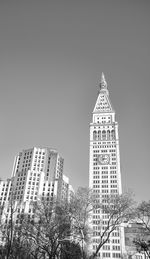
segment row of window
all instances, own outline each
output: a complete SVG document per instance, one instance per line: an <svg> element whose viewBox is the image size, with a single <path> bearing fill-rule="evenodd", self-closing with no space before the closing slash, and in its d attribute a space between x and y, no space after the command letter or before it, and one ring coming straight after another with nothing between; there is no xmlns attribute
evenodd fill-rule
<svg viewBox="0 0 150 259"><path fill-rule="evenodd" d="M107 131L105 130L100 131L102 130L96 131L95 129L93 132L93 139L94 141L101 140L114 140L115 138L115 130L110 130L112 131L108 130Z"/></svg>
<svg viewBox="0 0 150 259"><path fill-rule="evenodd" d="M97 162L94 162L98 159L92 159L94 160L93 165L93 166L97 166L98 165ZM116 161L111 163L112 165L116 165Z"/></svg>
<svg viewBox="0 0 150 259"><path fill-rule="evenodd" d="M25 181L19 181L21 182L17 182L16 185L17 186L26 184L25 183Z"/></svg>
<svg viewBox="0 0 150 259"><path fill-rule="evenodd" d="M34 182L36 181L33 182L29 181L28 184L31 185L39 185L39 182Z"/></svg>
<svg viewBox="0 0 150 259"><path fill-rule="evenodd" d="M7 182L5 183L3 183L3 187L5 187L5 188L9 186L10 182L9 183ZM12 187L12 182L11 185Z"/></svg>
<svg viewBox="0 0 150 259"><path fill-rule="evenodd" d="M25 177L21 178L23 177L19 178L18 176L17 181L25 181L26 178Z"/></svg>
<svg viewBox="0 0 150 259"><path fill-rule="evenodd" d="M99 192L104 193L109 193L109 190L107 189L103 189ZM110 193L118 193L118 190L116 189L112 189L111 188ZM100 189L100 185L93 185L93 189L94 188ZM117 184L116 187L112 187L115 188L117 188Z"/></svg>
<svg viewBox="0 0 150 259"><path fill-rule="evenodd" d="M94 172L93 175L93 179L101 179L99 178L104 179L108 179L108 175L100 175L99 172ZM110 175L110 179L114 178L113 179L115 178L116 180L117 176L115 175ZM114 183L113 181L112 183ZM96 175L97 174L99 175ZM100 176L101 176L101 177L100 178ZM111 181L112 181L112 180L111 179ZM114 181L115 181L115 180L114 179Z"/></svg>
<svg viewBox="0 0 150 259"><path fill-rule="evenodd" d="M99 181L93 180L93 183L100 183L105 184L109 183L109 181L107 180L103 180L101 181L97 180ZM110 184L111 183L117 183L117 180L110 180ZM95 179L95 178L98 179L101 177L96 176L92 178Z"/></svg>
<svg viewBox="0 0 150 259"><path fill-rule="evenodd" d="M93 174L104 175L104 174L107 175L112 172L110 171L111 172L105 171L98 171L94 170L93 173Z"/></svg>
<svg viewBox="0 0 150 259"><path fill-rule="evenodd" d="M18 172L18 177L25 176L26 176L26 172L20 172L19 174Z"/></svg>
<svg viewBox="0 0 150 259"><path fill-rule="evenodd" d="M28 152L30 151L24 153L25 156L33 153L31 152L33 151Z"/></svg>
<svg viewBox="0 0 150 259"><path fill-rule="evenodd" d="M36 151L35 155L36 154L42 155L40 154L45 155L45 152L38 151L40 152Z"/></svg>
<svg viewBox="0 0 150 259"><path fill-rule="evenodd" d="M102 185L104 184L108 184L108 180L103 180L105 181L101 180L103 181L97 180L93 180L93 184L97 183L95 184L97 184L101 183L101 185L102 183L101 188L109 188L109 187L113 188L117 188L117 185L109 185L111 186L107 185ZM117 181L113 180L115 181L110 181L110 183L117 183Z"/></svg>
<svg viewBox="0 0 150 259"><path fill-rule="evenodd" d="M107 253L102 253L102 258L110 258L111 257L111 253L105 252ZM113 253L112 256L114 258L121 258L121 257L120 253ZM96 250L97 246L93 245L93 249ZM100 252L99 255L97 256L100 256Z"/></svg>
<svg viewBox="0 0 150 259"><path fill-rule="evenodd" d="M31 161L31 159L27 160L29 159L25 160L24 159L23 164L26 163L30 163Z"/></svg>
<svg viewBox="0 0 150 259"><path fill-rule="evenodd" d="M37 157L40 161L42 157L43 160L45 157L46 156L37 156L36 154L35 159L36 161Z"/></svg>
<svg viewBox="0 0 150 259"><path fill-rule="evenodd" d="M92 144L95 144L93 145L93 149L107 148L116 148L116 144L111 144L113 143L112 141L110 145L109 142L97 142L99 143L96 142Z"/></svg>
<svg viewBox="0 0 150 259"><path fill-rule="evenodd" d="M31 196L27 195L26 198L26 200L30 200L28 199L32 200L35 199L33 200L37 200L37 196Z"/></svg>

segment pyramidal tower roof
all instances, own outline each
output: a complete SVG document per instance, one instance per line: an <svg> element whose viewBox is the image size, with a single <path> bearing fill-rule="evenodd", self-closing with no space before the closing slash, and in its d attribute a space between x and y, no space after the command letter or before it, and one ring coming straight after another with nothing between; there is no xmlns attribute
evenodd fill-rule
<svg viewBox="0 0 150 259"><path fill-rule="evenodd" d="M107 88L107 83L105 79L104 73L102 73L101 78L101 80L99 86L99 92L98 97L93 111L94 113L98 113L113 112L114 111L111 104L109 96L109 92Z"/></svg>

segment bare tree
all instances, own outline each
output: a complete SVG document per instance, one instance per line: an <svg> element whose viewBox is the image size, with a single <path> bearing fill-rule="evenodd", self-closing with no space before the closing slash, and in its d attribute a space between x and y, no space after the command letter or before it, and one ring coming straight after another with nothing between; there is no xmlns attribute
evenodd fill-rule
<svg viewBox="0 0 150 259"><path fill-rule="evenodd" d="M68 239L68 241L62 242L61 249L60 259L82 259L83 257L83 253L79 244L73 241L74 242L70 242ZM85 256L84 258L86 258Z"/></svg>
<svg viewBox="0 0 150 259"><path fill-rule="evenodd" d="M122 228L122 224L130 218L133 212L133 202L132 195L128 193L120 195L105 195L105 198L97 198L93 192L94 191L87 189L89 188L84 188L80 187L75 194L70 204L69 211L72 220L71 233L74 240L80 245L82 252L82 259L85 255L86 248L91 240L91 238L93 231L90 226L91 226L90 221L93 221L92 214L93 211L98 211L107 215L107 220L105 220L105 228L104 226L102 217L94 222L100 230L93 230L96 232L96 236L100 239L96 250L94 254L89 258L96 258L96 257L100 250L103 246L108 241L110 237L112 232L119 228Z"/></svg>
<svg viewBox="0 0 150 259"><path fill-rule="evenodd" d="M10 197L10 199L6 207L6 204L3 209L3 214L4 218L1 219L2 228L1 229L2 233L2 237L4 241L5 244L4 249L6 252L6 257L7 259L12 258L12 247L13 241L15 230L15 226L14 217L16 210L16 206L14 198L13 191ZM9 212L9 217L6 217L7 214L8 216L8 210ZM6 211L7 209L7 213Z"/></svg>
<svg viewBox="0 0 150 259"><path fill-rule="evenodd" d="M144 253L149 259L150 257L150 201L146 202L147 201L143 201L143 202L139 204L137 208L135 209L134 220L138 225L139 233L133 241L136 246L138 252Z"/></svg>
<svg viewBox="0 0 150 259"><path fill-rule="evenodd" d="M133 201L130 195L129 194L125 194L119 195L109 195L104 199L99 200L95 200L95 204L93 208L94 210L98 210L107 215L107 220L105 220L105 226L103 229L103 219L96 220L94 223L98 226L100 230L96 230L95 233L98 238L99 236L99 242L97 246L96 250L92 256L90 257L91 259L96 258L97 255L100 250L107 241L109 241L111 234L117 229L122 227L122 223L129 219L132 214L132 209Z"/></svg>
<svg viewBox="0 0 150 259"><path fill-rule="evenodd" d="M2 243L1 247L1 251L0 258L5 258L9 259L9 258L13 259L20 258L25 259L30 258L30 257L27 252L26 245L23 238L22 233L22 225L24 220L25 222L26 215L21 213L17 218L17 222L16 224L16 219L18 204L14 198L14 191L12 191L9 201L4 205L2 209L1 224L1 243Z"/></svg>
<svg viewBox="0 0 150 259"><path fill-rule="evenodd" d="M86 250L91 232L91 230L89 226L89 221L90 213L92 210L93 204L94 202L93 197L94 199L92 191L88 188L84 187L79 187L77 191L73 197L69 205L68 209L69 211L68 212L71 218L71 234L74 241L79 245L80 245L82 253L82 258L85 258L86 256Z"/></svg>
<svg viewBox="0 0 150 259"><path fill-rule="evenodd" d="M24 259L28 258L37 259L41 259L50 258L48 259L65 258L80 258L84 259L87 258L87 252L86 250L91 237L92 231L89 224L93 210L98 210L106 214L107 214L107 226L105 220L105 228L102 228L103 224L102 219L97 220L96 224L100 227L101 231L96 231L100 241L94 254L89 258L95 258L102 247L109 239L112 232L121 227L123 222L129 218L131 211L132 200L130 195L126 194L122 195L107 195L105 198L97 199L92 191L87 188L80 187L72 198L72 200L68 203L60 203L54 199L53 203L45 200L40 200L31 204L30 204L34 212L34 217L30 218L29 215L24 214L19 216L19 222L17 225L14 221L14 216L16 208L12 199L9 204L10 214L10 218L8 222L5 222L5 240L6 258L20 258Z"/></svg>
<svg viewBox="0 0 150 259"><path fill-rule="evenodd" d="M70 219L67 213L66 214L65 204L61 205L56 203L52 205L47 201L42 201L42 200L34 204L35 214L34 222L33 220L28 220L24 226L24 235L25 237L31 245L31 253L34 257L35 258L45 258L45 255L46 256L51 259L56 258L60 253L61 241L70 236Z"/></svg>

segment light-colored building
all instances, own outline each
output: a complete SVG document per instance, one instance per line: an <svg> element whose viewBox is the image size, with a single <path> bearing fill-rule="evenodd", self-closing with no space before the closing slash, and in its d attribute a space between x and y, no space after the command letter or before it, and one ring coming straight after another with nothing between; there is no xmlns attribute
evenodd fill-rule
<svg viewBox="0 0 150 259"><path fill-rule="evenodd" d="M134 240L139 239L140 237L141 241L143 236L146 241L145 230L145 228L144 228L142 223L138 223L128 222L125 226L124 230L125 232L125 243L127 258L130 259L148 259L148 257L144 251L138 252L135 243L134 245ZM147 237L147 240L149 240L149 234Z"/></svg>
<svg viewBox="0 0 150 259"><path fill-rule="evenodd" d="M74 193L74 189L73 189L72 185L69 184L69 178L65 175L63 175L61 187L60 186L61 191L61 195L60 200L65 200L63 201L67 200L65 201L70 202L73 197Z"/></svg>
<svg viewBox="0 0 150 259"><path fill-rule="evenodd" d="M69 200L71 193L73 190L69 182L69 178L63 174L64 160L57 151L49 148L37 148L35 147L30 149L24 150L15 157L12 174L11 178L4 181L2 179L0 182L0 204L3 208L2 215L2 219L7 223L8 219L9 220L11 208L10 204L13 202L13 208L15 212L13 216L16 223L18 223L18 214L23 213L29 213L30 217L34 217L34 212L31 204L39 199L47 200L48 202L52 202L55 198L62 201Z"/></svg>
<svg viewBox="0 0 150 259"><path fill-rule="evenodd" d="M122 192L121 181L120 164L119 141L118 128L118 124L115 117L115 112L110 101L108 88L105 79L104 74L102 74L97 100L93 112L92 123L90 123L90 150L89 173L89 186L93 191L99 199L105 199L108 195L121 194ZM109 241L101 248L97 258L119 258L125 253L124 234L123 227L122 229L118 228L111 234ZM98 232L105 228L105 221L107 225L107 215L100 210L95 210L92 214L92 228L93 230L92 245L91 249L94 253L99 243L99 239ZM96 225L97 220L102 221L101 226Z"/></svg>

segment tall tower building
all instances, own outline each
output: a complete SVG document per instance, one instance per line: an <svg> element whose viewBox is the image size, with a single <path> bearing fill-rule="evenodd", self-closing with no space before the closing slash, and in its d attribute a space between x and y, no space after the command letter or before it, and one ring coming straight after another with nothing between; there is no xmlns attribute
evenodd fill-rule
<svg viewBox="0 0 150 259"><path fill-rule="evenodd" d="M90 123L90 150L89 173L89 187L91 188L98 198L103 199L107 198L110 194L122 194L121 180L120 165L119 140L118 129L118 124L115 118L115 112L111 104L109 96L109 92L107 88L107 84L105 80L104 74L102 72L101 81L99 87L99 92L98 96L93 112L92 123ZM124 235L123 230L118 229L113 233L111 234L109 242L105 244L100 251L97 258L120 258L122 253L124 253ZM95 253L98 243L99 243L98 232L102 231L105 227L105 220L107 220L107 216L100 210L98 211L93 211L92 216L92 226L93 230L92 245L91 250ZM101 226L97 226L96 219L102 221Z"/></svg>

